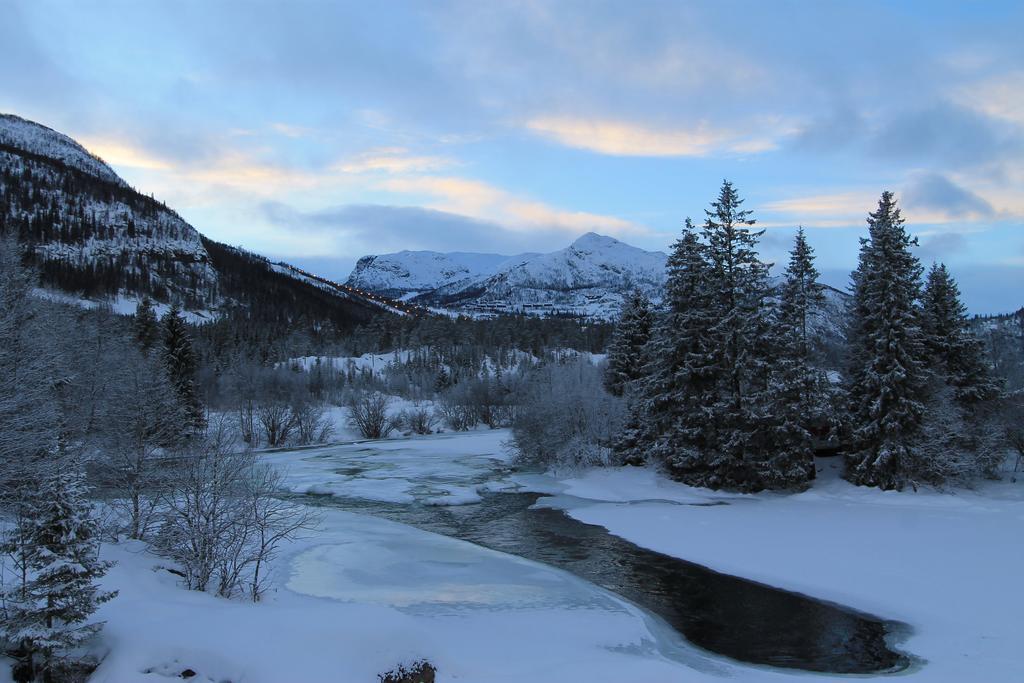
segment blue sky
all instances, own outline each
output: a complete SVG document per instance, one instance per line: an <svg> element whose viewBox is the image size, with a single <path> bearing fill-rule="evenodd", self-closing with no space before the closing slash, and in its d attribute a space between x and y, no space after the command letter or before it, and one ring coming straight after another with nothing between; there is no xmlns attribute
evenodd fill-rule
<svg viewBox="0 0 1024 683"><path fill-rule="evenodd" d="M724 177L734 181L767 231L762 244L765 259L782 262L797 224L806 226L826 282L843 287L854 264L865 217L884 188L897 192L924 261L943 260L957 276L972 312L1002 312L1024 306L1024 7L1018 2L529 2L68 2L0 0L0 111L15 113L68 133L107 160L133 185L166 201L203 233L342 278L361 254L409 249L514 252L556 249L591 229L646 248L667 249L687 214L699 220Z"/></svg>

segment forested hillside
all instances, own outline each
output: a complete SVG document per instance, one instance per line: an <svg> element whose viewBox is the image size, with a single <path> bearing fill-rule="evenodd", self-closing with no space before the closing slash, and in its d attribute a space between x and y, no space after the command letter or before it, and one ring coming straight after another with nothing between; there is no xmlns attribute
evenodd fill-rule
<svg viewBox="0 0 1024 683"><path fill-rule="evenodd" d="M16 116L0 115L0 232L15 235L25 249L26 262L38 272L40 285L66 292L73 297L91 301L123 299L138 300L146 296L161 303L203 313L205 319L219 318L221 328L241 339L280 339L296 333L331 339L380 313L380 309L355 298L343 296L290 275L262 257L206 238L163 203L130 187L107 165L67 136Z"/></svg>

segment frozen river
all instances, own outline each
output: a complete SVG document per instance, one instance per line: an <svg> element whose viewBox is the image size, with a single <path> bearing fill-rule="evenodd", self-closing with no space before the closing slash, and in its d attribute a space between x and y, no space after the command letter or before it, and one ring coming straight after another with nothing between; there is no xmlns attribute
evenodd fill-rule
<svg viewBox="0 0 1024 683"><path fill-rule="evenodd" d="M561 494L550 498L524 489L559 491L558 483L541 475L524 476L510 470L500 431L342 445L267 455L268 460L286 469L289 488L309 503L383 518L564 570L585 581L566 581L554 572L525 583L502 575L503 560L483 561L470 550L445 542L430 544L430 535L419 536L414 548L408 535L366 544L326 545L312 548L296 561L305 569L288 585L291 590L319 597L374 599L375 585L379 600L412 611L462 610L468 605L493 604L495 609L547 607L624 609L615 595L642 609L662 654L697 668L714 667L714 658L705 661L700 649L680 645L673 630L704 650L748 663L825 672L866 673L899 670L908 661L889 647L886 640L904 629L901 625L797 594L713 571L699 565L642 548L596 526L578 521L557 508L580 502ZM712 500L676 501L680 505L746 504L743 499ZM439 598L438 581L446 587Z"/></svg>

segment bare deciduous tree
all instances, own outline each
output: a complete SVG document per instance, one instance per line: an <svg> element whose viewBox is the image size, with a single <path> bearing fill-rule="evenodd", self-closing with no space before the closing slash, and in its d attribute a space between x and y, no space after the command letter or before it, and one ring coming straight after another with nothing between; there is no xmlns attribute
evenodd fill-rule
<svg viewBox="0 0 1024 683"><path fill-rule="evenodd" d="M224 419L211 424L204 439L182 451L178 459L173 480L164 497L161 524L154 544L157 551L177 564L187 588L202 591L215 587L219 595L230 598L243 588L254 601L260 598L266 582L265 566L275 555L280 543L316 526L318 518L312 511L278 498L281 479L275 470L257 461L251 450L238 451L226 423Z"/></svg>

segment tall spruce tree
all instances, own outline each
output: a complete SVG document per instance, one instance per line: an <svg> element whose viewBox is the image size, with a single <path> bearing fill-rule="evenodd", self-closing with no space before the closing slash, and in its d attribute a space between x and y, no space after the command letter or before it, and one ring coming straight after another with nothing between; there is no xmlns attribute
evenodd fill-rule
<svg viewBox="0 0 1024 683"><path fill-rule="evenodd" d="M925 349L929 359L929 366L944 378L954 389L957 399L966 406L989 400L998 395L1000 388L985 357L984 343L971 332L965 306L961 302L959 288L944 264L933 264L928 273L922 295L921 325Z"/></svg>
<svg viewBox="0 0 1024 683"><path fill-rule="evenodd" d="M90 618L100 604L114 597L116 593L100 591L96 583L113 564L98 559L99 546L97 525L91 514L91 506L85 495L84 477L79 467L72 463L63 464L41 482L31 514L19 518L17 531L9 537L19 541L12 548L10 540L4 550L10 554L20 554L28 570L23 581L4 594L6 617L2 624L4 638L14 645L21 663L20 670L28 680L54 680L54 669L62 658L100 630L102 623L89 623Z"/></svg>
<svg viewBox="0 0 1024 683"><path fill-rule="evenodd" d="M846 477L853 483L899 490L906 485L913 460L912 449L920 426L924 408L923 401L928 376L926 351L920 326L919 296L922 267L909 248L917 242L907 232L893 193L886 191L881 196L877 209L868 216L869 238L862 239L858 266L852 277L853 292L848 333L850 349L847 382L853 446L847 457Z"/></svg>
<svg viewBox="0 0 1024 683"><path fill-rule="evenodd" d="M144 353L148 353L160 340L160 328L150 297L144 297L137 306L134 324L134 332L136 341Z"/></svg>
<svg viewBox="0 0 1024 683"><path fill-rule="evenodd" d="M709 417L717 432L710 477L697 477L702 485L745 490L786 487L806 478L800 467L794 467L795 458L777 443L778 427L770 389L772 337L771 308L768 301L767 266L758 258L757 245L763 231L753 230L752 212L742 208L743 201L730 182L725 181L716 200L707 211L703 231L710 268L711 315L716 321L710 333L721 351L717 368L717 399L711 403Z"/></svg>
<svg viewBox="0 0 1024 683"><path fill-rule="evenodd" d="M676 476L706 474L709 449L713 441L710 423L704 419L709 396L714 386L718 349L713 345L709 332L714 322L707 290L709 273L705 250L691 221L687 218L680 239L676 241L668 258L664 308L656 321L646 353L649 361L644 369L645 375L631 399L626 426L616 449L628 463L652 459L665 463Z"/></svg>
<svg viewBox="0 0 1024 683"><path fill-rule="evenodd" d="M625 302L608 351L607 366L604 382L605 388L614 395L622 396L626 389L643 376L643 368L646 362L644 349L650 338L653 321L653 314L648 298L639 290L635 290Z"/></svg>
<svg viewBox="0 0 1024 683"><path fill-rule="evenodd" d="M801 226L797 233L784 276L777 313L775 357L773 361L770 397L771 415L774 419L773 432L774 448L791 454L809 478L814 474L812 431L828 430L831 421L825 390L827 383L824 373L813 365L810 329L810 319L816 309L823 305L825 299L814 262L813 251Z"/></svg>
<svg viewBox="0 0 1024 683"><path fill-rule="evenodd" d="M179 400L187 422L186 429L197 430L203 425L204 419L203 408L199 398L195 380L198 363L186 324L177 306L173 306L165 315L163 321L163 359L165 370Z"/></svg>
<svg viewBox="0 0 1024 683"><path fill-rule="evenodd" d="M797 232L786 270L780 296L779 317L780 326L791 340L796 341L791 350L809 365L811 355L811 349L809 324L814 311L824 305L825 298L822 286L818 282L819 274L814 264L814 251L807 241L804 229L800 227Z"/></svg>

